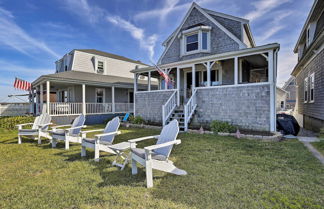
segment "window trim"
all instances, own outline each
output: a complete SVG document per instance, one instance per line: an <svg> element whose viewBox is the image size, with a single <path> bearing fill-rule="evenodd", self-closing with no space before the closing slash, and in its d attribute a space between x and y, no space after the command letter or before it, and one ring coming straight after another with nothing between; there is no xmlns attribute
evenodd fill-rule
<svg viewBox="0 0 324 209"><path fill-rule="evenodd" d="M314 103L315 101L315 91L314 93L315 85L315 74L314 72L310 74L309 77L309 103ZM311 93L312 89L313 91L313 98L310 96L312 96Z"/></svg>
<svg viewBox="0 0 324 209"><path fill-rule="evenodd" d="M96 73L99 74L103 74L104 76L105 72L105 62L100 60L97 60L97 64ZM102 71L103 69L102 73L100 73L98 72L99 66L99 62L103 63L102 64Z"/></svg>
<svg viewBox="0 0 324 209"><path fill-rule="evenodd" d="M304 89L303 93L304 103L308 103L309 99L309 77L307 76L304 80L304 87L303 91Z"/></svg>
<svg viewBox="0 0 324 209"><path fill-rule="evenodd" d="M209 53L211 48L211 35L210 30L211 32L211 27L209 26L199 26L181 32L182 35L178 38L181 38L180 43L180 55L181 57L184 56L199 53ZM197 50L187 51L187 37L196 34L198 34L198 48ZM202 46L202 40L203 36L202 34L203 32L207 33L207 49L203 49Z"/></svg>
<svg viewBox="0 0 324 209"><path fill-rule="evenodd" d="M104 102L105 104L105 99L106 93L105 88L95 88L95 103L101 104L102 103L99 103L97 99L98 99L97 91L99 90L103 90L103 100L102 105Z"/></svg>

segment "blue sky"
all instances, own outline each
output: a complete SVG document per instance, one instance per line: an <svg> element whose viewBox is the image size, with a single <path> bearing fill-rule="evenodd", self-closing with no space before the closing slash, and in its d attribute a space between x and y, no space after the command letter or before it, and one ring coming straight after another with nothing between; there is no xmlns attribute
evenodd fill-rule
<svg viewBox="0 0 324 209"><path fill-rule="evenodd" d="M17 94L25 92L16 90L12 87L15 76L31 82L40 75L55 72L55 61L66 53L77 48L92 48L121 55L148 63L152 60L156 62L163 51L161 44L175 29L180 23L192 2L188 0L80 0L48 0L44 1L34 0L0 0L0 102L6 98L9 93ZM282 85L284 81L288 79L289 75L297 60L292 51L313 2L312 0L210 0L195 0L201 7L249 19L253 34L257 45L277 42L281 44L281 49L279 54L278 85Z"/></svg>

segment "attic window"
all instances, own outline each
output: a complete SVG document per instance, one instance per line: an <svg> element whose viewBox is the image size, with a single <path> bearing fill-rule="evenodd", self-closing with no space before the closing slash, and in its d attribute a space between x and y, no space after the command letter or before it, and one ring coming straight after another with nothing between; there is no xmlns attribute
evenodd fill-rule
<svg viewBox="0 0 324 209"><path fill-rule="evenodd" d="M182 31L182 36L178 37L181 38L181 46L180 51L181 49L181 56L186 55L203 52L210 52L210 33L211 27L207 26L200 26L192 28Z"/></svg>
<svg viewBox="0 0 324 209"><path fill-rule="evenodd" d="M98 61L97 69L97 73L99 74L103 74L104 72L104 62L100 61Z"/></svg>

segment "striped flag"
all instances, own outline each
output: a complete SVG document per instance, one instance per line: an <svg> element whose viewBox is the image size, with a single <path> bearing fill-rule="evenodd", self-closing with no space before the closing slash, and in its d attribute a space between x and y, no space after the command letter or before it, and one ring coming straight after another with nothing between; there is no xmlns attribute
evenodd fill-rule
<svg viewBox="0 0 324 209"><path fill-rule="evenodd" d="M171 80L171 79L167 73L166 73L156 65L153 63L152 63L155 67L160 75L161 76L165 79L166 84L167 84L172 81Z"/></svg>
<svg viewBox="0 0 324 209"><path fill-rule="evenodd" d="M14 87L14 88L22 90L29 91L31 90L31 83L28 82L24 80L17 78L15 78Z"/></svg>

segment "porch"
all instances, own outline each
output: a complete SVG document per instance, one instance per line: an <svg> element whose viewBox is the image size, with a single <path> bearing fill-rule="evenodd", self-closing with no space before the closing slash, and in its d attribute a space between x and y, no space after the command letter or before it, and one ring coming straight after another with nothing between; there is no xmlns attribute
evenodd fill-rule
<svg viewBox="0 0 324 209"><path fill-rule="evenodd" d="M60 74L65 74L57 78L57 74L42 76L33 83L33 96L32 101L35 107L33 112L37 115L46 112L53 116L73 116L82 114L87 115L117 114L122 113L133 112L134 103L133 105L134 98L132 78L126 83L124 77L121 83L119 77L112 76L95 75L95 77L88 75L91 73L70 72L59 73ZM112 83L108 81L110 80L104 79L108 82L101 82L97 77L108 77L114 79ZM87 77L87 80L83 79L80 79L80 75ZM74 78L67 79L67 74Z"/></svg>
<svg viewBox="0 0 324 209"><path fill-rule="evenodd" d="M164 80L159 74L154 67L138 69L133 70L134 76L135 105L134 114L142 116L146 120L150 122L165 125L173 118L180 119L184 130L187 130L190 124L197 127L206 126L213 120L217 120L226 121L247 129L275 131L275 91L278 44L272 44L259 47L245 49L233 52L180 61L180 62L166 64L159 66L172 80L167 86ZM137 88L137 82L139 76L147 77L148 81L147 88L143 90ZM158 79L159 83L157 90L153 90L150 86L150 78ZM180 113L175 117L175 112Z"/></svg>

